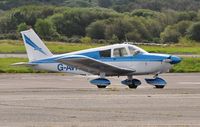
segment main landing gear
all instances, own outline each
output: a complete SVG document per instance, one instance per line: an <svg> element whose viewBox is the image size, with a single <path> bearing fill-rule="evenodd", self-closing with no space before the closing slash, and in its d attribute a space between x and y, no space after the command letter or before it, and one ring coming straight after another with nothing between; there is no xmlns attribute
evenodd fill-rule
<svg viewBox="0 0 200 127"><path fill-rule="evenodd" d="M102 78L96 78L98 79L94 79L89 82L94 85L95 85L99 88L105 88L111 84L111 83L108 79Z"/></svg>
<svg viewBox="0 0 200 127"><path fill-rule="evenodd" d="M122 84L127 86L131 89L136 89L140 84L141 86L141 81L137 79L133 79L132 76L133 75L131 75L127 77L129 78L121 82Z"/></svg>
<svg viewBox="0 0 200 127"><path fill-rule="evenodd" d="M100 78L94 79L90 81L90 83L97 86L97 87L103 89L101 88L105 88L111 84L111 82L107 79L105 77L105 73L100 73Z"/></svg>

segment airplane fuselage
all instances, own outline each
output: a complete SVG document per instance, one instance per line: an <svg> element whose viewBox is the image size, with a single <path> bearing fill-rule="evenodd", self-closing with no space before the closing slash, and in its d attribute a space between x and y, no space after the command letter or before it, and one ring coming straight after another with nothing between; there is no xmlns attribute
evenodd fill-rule
<svg viewBox="0 0 200 127"><path fill-rule="evenodd" d="M170 68L171 70L172 65L169 63L163 61L169 57L171 55L159 54L143 53L145 54L138 54L134 56L119 57L101 58L94 58L96 59L103 62L122 68L126 68L135 70L134 75L139 75L154 74L158 74L166 72L168 72ZM51 58L40 61L36 61L33 63L41 63L34 67L34 68L38 70L44 70L56 72L68 73L84 75L88 75L89 73L82 71L77 68L53 61L59 58L70 54L63 54L65 55L61 55L55 56Z"/></svg>

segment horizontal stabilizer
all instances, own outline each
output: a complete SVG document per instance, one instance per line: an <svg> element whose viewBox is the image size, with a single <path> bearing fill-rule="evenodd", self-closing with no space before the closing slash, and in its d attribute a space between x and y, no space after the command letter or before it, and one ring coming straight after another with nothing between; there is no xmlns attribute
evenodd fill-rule
<svg viewBox="0 0 200 127"><path fill-rule="evenodd" d="M36 66L38 64L24 62L18 62L20 63L15 63L10 66L24 66L29 67Z"/></svg>

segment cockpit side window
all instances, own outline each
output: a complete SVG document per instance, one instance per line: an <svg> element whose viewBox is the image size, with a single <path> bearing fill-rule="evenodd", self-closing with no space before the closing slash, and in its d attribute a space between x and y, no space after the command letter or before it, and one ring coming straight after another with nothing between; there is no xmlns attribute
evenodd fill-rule
<svg viewBox="0 0 200 127"><path fill-rule="evenodd" d="M120 57L120 51L118 49L114 49L113 54L114 57Z"/></svg>
<svg viewBox="0 0 200 127"><path fill-rule="evenodd" d="M111 49L107 50L104 50L99 52L100 54L101 59L102 58L111 57Z"/></svg>
<svg viewBox="0 0 200 127"><path fill-rule="evenodd" d="M114 57L118 57L127 56L128 54L126 50L126 48L116 48L115 50L114 48L113 55Z"/></svg>

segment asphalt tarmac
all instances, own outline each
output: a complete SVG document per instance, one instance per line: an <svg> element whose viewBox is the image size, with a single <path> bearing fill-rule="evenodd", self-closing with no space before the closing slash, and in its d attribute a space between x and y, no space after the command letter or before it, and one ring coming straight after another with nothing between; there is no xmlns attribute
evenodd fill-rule
<svg viewBox="0 0 200 127"><path fill-rule="evenodd" d="M144 76L136 77L144 83L137 90L131 90L119 83L126 77L111 77L112 85L105 89L98 89L96 86L89 84L89 80L96 77L88 77L76 76L61 74L0 74L0 127L121 127L144 126L162 126L160 125L169 126L200 126L200 73L192 74L165 74L160 76L168 81L168 85L163 89L156 89L144 82Z"/></svg>

